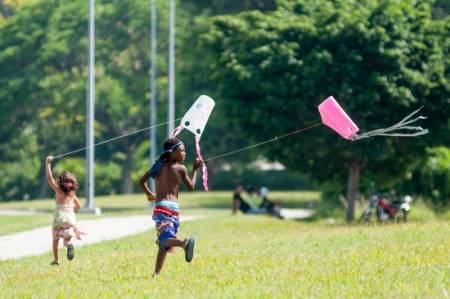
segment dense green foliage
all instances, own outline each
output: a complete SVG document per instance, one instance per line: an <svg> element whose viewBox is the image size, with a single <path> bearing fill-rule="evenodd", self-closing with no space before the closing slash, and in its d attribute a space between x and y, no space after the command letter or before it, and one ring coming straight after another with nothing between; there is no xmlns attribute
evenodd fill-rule
<svg viewBox="0 0 450 299"><path fill-rule="evenodd" d="M395 186L412 172L412 167L433 158L433 146L449 147L449 22L446 1L436 1L433 10L429 1L301 1L246 0L238 1L177 1L177 38L176 115L180 116L198 95L207 94L216 99L217 105L202 141L204 153L209 157L252 144L319 121L316 104L332 93L364 131L389 125L417 107L424 105L423 114L430 116L422 125L433 133L421 139L376 138L355 143L346 142L325 127L251 151L208 162L214 188L227 188L236 183L267 182L288 188L302 188L305 175L329 194L344 193L350 165L361 175L361 191L372 182L381 187ZM25 0L0 1L0 123L0 200L43 197L49 195L43 172L43 160L47 154L57 154L84 147L87 63L87 1ZM97 0L96 5L96 107L95 138L99 141L148 126L149 97L150 6L146 0ZM150 145L147 132L96 147L96 194L127 193L136 190L136 180L149 167L148 156ZM166 119L168 1L158 0L158 123ZM435 202L445 202L443 180L429 172L414 182L416 191ZM289 173L299 175L291 180L283 179L285 173L259 174L248 165L257 158L282 161ZM56 170L68 169L76 173L84 191L84 151L57 162ZM187 142L188 152L193 154L193 138L188 132L180 136ZM166 135L166 127L158 128L159 144ZM224 166L231 166L232 172L222 172ZM429 182L434 176L432 189Z"/></svg>
<svg viewBox="0 0 450 299"><path fill-rule="evenodd" d="M405 180L401 186L403 190L413 194L420 194L439 212L443 213L450 203L450 149L447 147L438 147L427 150L427 159L420 160L412 169L411 172L408 172Z"/></svg>
<svg viewBox="0 0 450 299"><path fill-rule="evenodd" d="M358 191L358 178L374 180L378 186L388 186L402 177L412 163L426 155L426 148L433 145L450 145L448 99L450 94L449 39L450 27L447 19L437 21L432 19L430 6L422 1L317 1L313 4L307 1L284 1L280 8L273 13L248 12L233 16L221 16L213 19L209 31L201 37L203 48L209 60L210 73L221 96L227 101L224 105L236 126L242 128L244 134L255 140L262 140L319 122L317 105L329 95L334 95L363 131L389 126L422 105L422 114L430 116L424 124L433 133L421 139L374 138L352 143L342 139L328 129L316 128L312 132L266 147L266 156L280 161L294 171L305 172L317 181L326 184L339 193L344 191L347 182L347 197L350 203L356 199L355 193L348 190ZM350 210L349 221L353 216Z"/></svg>

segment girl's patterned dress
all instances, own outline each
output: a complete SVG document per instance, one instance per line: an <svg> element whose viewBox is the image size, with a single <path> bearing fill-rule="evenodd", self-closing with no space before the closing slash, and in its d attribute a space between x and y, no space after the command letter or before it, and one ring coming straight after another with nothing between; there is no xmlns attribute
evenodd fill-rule
<svg viewBox="0 0 450 299"><path fill-rule="evenodd" d="M58 240L63 237L64 242L64 246L68 246L69 243L72 237L76 237L78 240L81 240L81 235L86 233L79 230L76 225L76 220L74 208L75 206L73 202L65 204L57 204L54 213L54 219L52 227L52 231L53 239Z"/></svg>

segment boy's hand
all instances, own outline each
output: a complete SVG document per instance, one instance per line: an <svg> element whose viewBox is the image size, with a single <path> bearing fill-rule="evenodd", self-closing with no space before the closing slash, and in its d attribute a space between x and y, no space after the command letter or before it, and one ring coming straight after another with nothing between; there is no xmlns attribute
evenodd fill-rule
<svg viewBox="0 0 450 299"><path fill-rule="evenodd" d="M46 159L46 163L51 163L53 161L54 157L52 156L47 156Z"/></svg>
<svg viewBox="0 0 450 299"><path fill-rule="evenodd" d="M193 166L193 171L197 170L199 168L203 165L203 161L198 158L197 158L194 163Z"/></svg>
<svg viewBox="0 0 450 299"><path fill-rule="evenodd" d="M156 200L156 197L153 195L151 195L147 194L146 197L147 195L147 199L150 203L151 202Z"/></svg>

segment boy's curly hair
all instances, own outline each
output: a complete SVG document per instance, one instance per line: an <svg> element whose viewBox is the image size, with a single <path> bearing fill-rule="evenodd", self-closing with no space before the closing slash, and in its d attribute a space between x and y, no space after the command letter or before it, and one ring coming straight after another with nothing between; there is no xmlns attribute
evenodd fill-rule
<svg viewBox="0 0 450 299"><path fill-rule="evenodd" d="M58 184L62 190L66 193L68 193L72 191L76 191L79 187L76 177L71 173L66 171L61 171L63 172L59 173L58 180Z"/></svg>

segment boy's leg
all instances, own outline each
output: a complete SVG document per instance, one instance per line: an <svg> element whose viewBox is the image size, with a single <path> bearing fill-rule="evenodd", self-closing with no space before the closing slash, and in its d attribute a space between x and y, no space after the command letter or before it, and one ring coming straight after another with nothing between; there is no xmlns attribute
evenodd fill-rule
<svg viewBox="0 0 450 299"><path fill-rule="evenodd" d="M174 247L180 247L184 249L185 253L185 259L187 262L191 262L193 257L195 242L194 238L190 238L183 240L183 241L176 238L168 238L163 245L167 247L165 248Z"/></svg>
<svg viewBox="0 0 450 299"><path fill-rule="evenodd" d="M154 278L154 276L159 274L163 266L167 253L167 251L163 249L159 248L158 252L155 266L155 270L153 276Z"/></svg>
<svg viewBox="0 0 450 299"><path fill-rule="evenodd" d="M188 239L182 240L175 238L167 238L164 244L164 245L166 248L171 247L177 247L186 248Z"/></svg>

